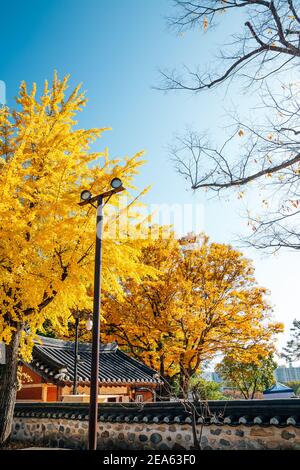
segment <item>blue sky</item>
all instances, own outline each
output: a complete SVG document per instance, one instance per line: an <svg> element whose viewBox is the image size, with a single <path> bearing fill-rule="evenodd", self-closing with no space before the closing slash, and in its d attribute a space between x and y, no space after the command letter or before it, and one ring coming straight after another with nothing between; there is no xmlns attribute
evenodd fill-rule
<svg viewBox="0 0 300 470"><path fill-rule="evenodd" d="M21 79L29 83L35 81L41 87L44 79L51 79L55 68L60 75L71 74L73 85L81 81L89 99L88 106L80 116L80 125L86 127L111 126L113 130L107 133L99 142L99 150L108 145L112 156L121 156L145 149L148 162L137 179L139 188L152 184L153 188L144 200L148 204L201 204L203 208L203 229L216 241L233 242L237 233L246 233L246 220L239 218L243 208L234 197L220 201L210 201L204 193L192 193L186 184L174 170L169 158L167 148L176 133L184 131L188 127L201 130L211 129L215 140L221 139L223 126L227 124L224 108L237 104L246 113L255 96L240 96L240 90L233 87L227 95L224 89L192 96L181 92L165 94L152 88L159 83L158 68L173 67L184 64L205 67L211 58L217 44L222 44L224 35L228 35L238 22L229 17L225 18L220 28L213 33L203 34L198 30L179 37L167 29L165 18L173 11L170 0L69 0L52 0L48 2L37 0L11 0L1 4L1 54L0 79L6 83L7 104L12 105ZM295 294L299 272L294 253L285 252L275 256L266 256L252 250L244 250L246 255L254 259L258 281L271 290L271 299L276 319L285 322L287 331L293 318L298 317L299 309ZM286 334L280 341L281 346L285 343Z"/></svg>

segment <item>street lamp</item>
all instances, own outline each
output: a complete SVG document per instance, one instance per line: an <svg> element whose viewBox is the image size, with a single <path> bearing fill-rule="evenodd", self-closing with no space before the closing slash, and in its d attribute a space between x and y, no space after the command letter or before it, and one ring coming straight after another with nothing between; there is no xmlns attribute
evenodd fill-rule
<svg viewBox="0 0 300 470"><path fill-rule="evenodd" d="M91 331L92 327L92 324L91 315L86 312L85 310L73 309L72 311L72 315L75 320L75 337L74 360L74 367L73 390L73 395L77 395L77 382L78 370L78 366L80 359L80 357L78 353L79 339L79 325L81 320L85 318L87 318L85 326L87 331Z"/></svg>
<svg viewBox="0 0 300 470"><path fill-rule="evenodd" d="M81 197L80 195L82 201L88 201L91 197L91 192L87 190L83 190L81 193Z"/></svg>
<svg viewBox="0 0 300 470"><path fill-rule="evenodd" d="M86 327L87 331L91 331L93 326L93 322L90 316L86 321Z"/></svg>
<svg viewBox="0 0 300 470"><path fill-rule="evenodd" d="M118 178L114 178L111 182L111 186L113 189L117 189L121 187L122 187L122 181Z"/></svg>
<svg viewBox="0 0 300 470"><path fill-rule="evenodd" d="M74 369L73 390L73 395L77 395L77 382L78 364L78 359L79 361L78 352L78 343L79 329L79 325L80 319L78 315L75 319L75 349L74 354L75 358Z"/></svg>
<svg viewBox="0 0 300 470"><path fill-rule="evenodd" d="M102 240L103 218L103 202L105 198L109 198L113 195L126 189L122 185L122 181L118 178L113 178L110 184L112 189L96 196L92 196L89 190L85 190L81 192L81 199L80 206L90 204L97 209L96 224L96 241L95 254L94 277L93 321L92 328L92 360L91 367L90 390L89 428L88 436L88 450L96 450L97 446L97 427L98 405L98 399L99 381L98 374L99 370L100 334L100 318L101 296L101 279L102 257ZM96 206L93 205L95 201Z"/></svg>

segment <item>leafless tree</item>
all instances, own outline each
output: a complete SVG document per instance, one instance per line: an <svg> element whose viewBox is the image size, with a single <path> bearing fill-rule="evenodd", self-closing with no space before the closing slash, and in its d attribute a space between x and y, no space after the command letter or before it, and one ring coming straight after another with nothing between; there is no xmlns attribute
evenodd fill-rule
<svg viewBox="0 0 300 470"><path fill-rule="evenodd" d="M295 318L293 322L293 326L290 330L291 336L291 338L287 343L286 347L284 347L281 356L283 358L291 364L294 361L299 361L300 359L300 321L296 319Z"/></svg>
<svg viewBox="0 0 300 470"><path fill-rule="evenodd" d="M180 403L183 409L187 415L188 421L191 425L193 441L193 450L203 450L202 439L203 431L205 423L211 422L214 423L219 423L223 422L227 401L224 402L224 407L217 413L213 413L210 409L208 400L203 398L201 395L200 389L196 386L189 385L189 393L179 385L178 389L164 380L163 385L164 390L162 395L158 396L159 399L163 401L167 399L168 401Z"/></svg>
<svg viewBox="0 0 300 470"><path fill-rule="evenodd" d="M251 228L251 234L246 243L259 248L269 248L276 250L282 247L300 249L300 229L299 222L300 200L300 126L300 100L297 80L293 83L287 83L287 71L293 70L293 75L300 56L300 0L279 0L275 1L253 0L175 0L177 14L169 20L171 26L181 31L188 30L200 24L204 29L214 26L221 17L218 13L234 14L235 10L244 12L246 21L242 27L242 34L233 36L229 49L221 51L217 69L223 71L219 73L212 71L204 72L186 70L183 76L176 72L162 71L163 80L160 88L166 90L186 90L196 92L215 87L229 80L243 77L247 79L247 86L261 85L262 110L265 118L261 117L259 122L256 114L255 123L245 122L235 115L227 139L219 147L212 145L207 135L190 132L178 138L170 151L178 172L189 181L193 190L203 188L219 194L226 189L237 189L241 198L243 194L243 189L255 182L257 188L267 189L267 197L261 200L264 208L259 217L248 213L248 222ZM276 85L274 79L281 72L281 85ZM240 20L244 15L238 15L235 19Z"/></svg>
<svg viewBox="0 0 300 470"><path fill-rule="evenodd" d="M267 95L263 100L263 106L267 112L268 117L261 125L255 126L237 119L227 140L218 148L210 144L209 137L192 132L178 138L171 150L172 158L179 173L190 181L193 189L208 189L219 195L223 190L236 188L239 198L243 197L244 189L254 183L256 190L262 189L262 195L260 199L262 207L260 216L254 216L248 211L248 224L251 230L247 243L258 248L269 248L276 250L282 247L300 249L300 228L299 224L300 202L300 91L296 85L290 84L283 89L279 97L268 88Z"/></svg>
<svg viewBox="0 0 300 470"><path fill-rule="evenodd" d="M173 89L180 89L194 91L199 91L206 88L212 88L237 75L246 75L254 81L262 81L275 72L286 70L300 57L300 0L189 0L174 0L176 15L169 19L170 26L181 32L200 26L205 29L215 26L222 17L221 13L233 14L237 11L244 11L246 22L241 14L236 20L244 22L242 33L233 35L229 44L220 51L220 60L217 64L217 70L223 68L222 72L211 70L205 73L198 71L190 71L183 77L175 71L170 73L168 71L162 72L164 79L161 88L168 90Z"/></svg>

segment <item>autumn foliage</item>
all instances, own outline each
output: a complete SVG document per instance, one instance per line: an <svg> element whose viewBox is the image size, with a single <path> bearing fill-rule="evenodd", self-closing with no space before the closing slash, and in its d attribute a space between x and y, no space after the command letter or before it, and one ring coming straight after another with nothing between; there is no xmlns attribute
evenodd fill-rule
<svg viewBox="0 0 300 470"><path fill-rule="evenodd" d="M1 193L0 208L0 271L1 293L0 340L10 341L13 332L19 324L25 323L34 332L50 315L53 321L58 313L62 317L69 314L69 309L87 297L87 302L92 302L86 295L86 287L93 282L93 250L95 234L95 214L91 206L78 207L81 189L90 189L95 195L108 187L112 176L121 176L125 185L131 187L132 180L142 162L139 154L125 160L122 167L119 160L110 160L107 152L90 152L89 148L96 138L100 137L105 129L101 128L85 130L76 126L75 115L87 102L79 87L66 96L68 78L61 81L55 76L51 87L46 82L42 97L38 99L35 85L30 92L23 82L18 99L19 108L16 112L3 107L0 112L0 189ZM103 262L104 276L104 287L113 291L118 288L118 282L125 274L134 276L136 272L134 244L129 240L121 245L109 238L105 245Z"/></svg>
<svg viewBox="0 0 300 470"><path fill-rule="evenodd" d="M39 98L35 84L30 91L25 83L21 84L16 110L5 107L0 108L0 309L0 341L4 340L8 344L7 355L7 365L2 371L0 386L0 441L7 437L8 419L12 414L16 387L17 361L21 343L23 356L29 358L34 334L48 320L59 331L67 326L71 308L92 307L92 299L86 293L93 280L94 245L95 237L95 212L92 206L79 207L78 203L82 189L89 189L96 195L108 188L112 177L119 176L127 188L132 188L133 179L143 161L140 153L122 160L110 159L107 151L91 151L90 147L106 128L81 129L75 117L87 102L79 86L68 93L68 76L61 81L55 73L52 84L45 83L43 92ZM122 242L110 236L105 244L103 255L103 288L115 293L119 289L119 281L129 276L137 281L143 269L137 257L137 243L122 234ZM104 228L104 237L108 229L107 224Z"/></svg>
<svg viewBox="0 0 300 470"><path fill-rule="evenodd" d="M269 353L273 348L272 342L274 335L282 330L282 325L271 321L270 316L271 310L266 299L266 290L256 284L252 263L231 246L217 243L210 243L207 237L201 236L196 241L187 239L179 241L171 237L147 242L142 251L141 262L156 268L159 272L156 278L144 276L142 283L130 278L123 284L124 296L121 300L109 295L104 301L106 338L115 339L133 355L159 371L164 378L179 376L181 389L186 391L190 377L199 370L203 363L221 353L230 353L232 357L254 358Z"/></svg>
<svg viewBox="0 0 300 470"><path fill-rule="evenodd" d="M68 94L68 76L61 81L55 73L52 84L45 83L43 92L39 98L35 84L30 91L24 82L21 86L15 111L3 106L0 111L0 341L7 342L6 365L0 369L0 446L10 434L17 386L17 366L19 357L29 361L34 335L48 324L58 336L66 335L71 311L81 309L92 309L92 292L95 232L95 209L89 205L82 207L78 205L80 192L86 188L96 195L108 188L112 177L121 177L125 188L133 188L133 180L143 162L141 153L122 159L110 159L107 150L100 152L91 150L91 146L102 134L105 128L81 129L75 117L86 103L86 98L78 86ZM161 235L154 240L152 226L148 237L140 237L142 221L136 217L135 199L126 213L127 224L111 237L111 228L116 218L123 215L122 211L113 211L114 199L105 206L104 244L102 270L103 308L103 340L116 340L133 355L158 370L165 379L178 376L182 390L186 391L190 377L199 370L203 362L224 351L234 356L252 357L262 356L272 349L271 340L282 327L269 319L270 309L265 298L266 290L256 285L252 264L230 246L210 242L205 236L192 240L188 237L178 241L172 233L160 227L154 233Z"/></svg>

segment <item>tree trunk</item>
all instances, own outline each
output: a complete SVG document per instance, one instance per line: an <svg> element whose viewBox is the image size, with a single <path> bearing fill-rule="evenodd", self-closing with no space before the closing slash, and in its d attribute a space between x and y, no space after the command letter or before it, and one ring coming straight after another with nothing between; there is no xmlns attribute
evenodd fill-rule
<svg viewBox="0 0 300 470"><path fill-rule="evenodd" d="M198 440L197 431L197 417L196 410L194 404L192 404L192 424L193 442L193 446L194 450L201 450L201 440L202 434L203 424L200 425L202 426L200 435Z"/></svg>
<svg viewBox="0 0 300 470"><path fill-rule="evenodd" d="M172 388L171 384L170 377L166 376L165 373L165 357L163 353L160 357L160 370L159 372L160 378L163 382L164 383L160 386L160 390L158 400L162 399L162 400L172 395Z"/></svg>
<svg viewBox="0 0 300 470"><path fill-rule="evenodd" d="M22 328L20 325L15 333L13 333L11 343L6 348L6 365L0 365L0 446L4 446L10 436L12 428L14 408L16 399L17 387L17 376L18 356L21 334Z"/></svg>
<svg viewBox="0 0 300 470"><path fill-rule="evenodd" d="M160 376L163 377L165 376L164 358L164 355L161 355L160 358Z"/></svg>
<svg viewBox="0 0 300 470"><path fill-rule="evenodd" d="M179 393L182 398L187 398L188 396L189 383L190 377L182 364L181 362L180 364L180 388Z"/></svg>
<svg viewBox="0 0 300 470"><path fill-rule="evenodd" d="M253 390L251 395L251 399L254 399L255 397L257 382L257 380L254 381Z"/></svg>

